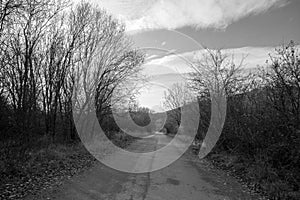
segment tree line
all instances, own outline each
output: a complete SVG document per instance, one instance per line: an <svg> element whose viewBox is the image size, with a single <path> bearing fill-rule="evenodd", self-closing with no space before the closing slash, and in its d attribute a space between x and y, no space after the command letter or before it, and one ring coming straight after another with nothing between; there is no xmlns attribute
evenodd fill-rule
<svg viewBox="0 0 300 200"><path fill-rule="evenodd" d="M21 143L29 142L37 135L42 135L51 141L73 141L76 137L72 113L72 96L77 93L74 88L82 80L85 84L82 88L87 95L90 89L96 90L95 101L99 121L103 122L105 116L111 114L111 106L127 100L136 93L133 81L139 79L141 66L144 60L144 54L134 49L130 40L124 33L125 27L105 11L90 3L82 2L73 6L70 1L62 0L53 1L47 0L0 0L1 13L0 18L0 76L1 140L7 140L12 139ZM89 86L91 78L94 84L93 88ZM94 74L89 73L92 68Z"/></svg>

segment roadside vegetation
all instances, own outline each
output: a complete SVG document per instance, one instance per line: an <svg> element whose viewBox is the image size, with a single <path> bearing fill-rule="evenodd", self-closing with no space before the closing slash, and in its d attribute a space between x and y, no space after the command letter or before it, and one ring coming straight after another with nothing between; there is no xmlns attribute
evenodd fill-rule
<svg viewBox="0 0 300 200"><path fill-rule="evenodd" d="M300 185L300 157L300 83L300 56L299 47L292 40L289 44L285 44L277 48L275 54L271 54L267 64L261 66L249 73L243 69L243 62L235 64L233 57L221 51L213 51L209 50L193 66L198 71L189 75L190 85L175 85L166 95L166 101L170 104L184 100L171 98L179 87L190 87L190 92L197 95L200 109L200 122L196 140L203 141L210 122L211 108L210 92L215 91L211 83L217 84L225 93L227 97L227 109L226 120L219 140L213 150L208 157L215 165L230 172L244 181L255 191L262 193L271 199L300 199L299 189ZM174 121L178 120L178 108L171 111L175 117ZM178 127L177 123L173 123L173 127ZM184 103L180 106L188 105Z"/></svg>
<svg viewBox="0 0 300 200"><path fill-rule="evenodd" d="M75 128L72 113L72 102L76 83L83 80L86 85L89 78L93 79L95 94L95 104L99 121L109 138L121 147L128 145L134 138L122 133L113 121L111 107L119 103L127 101L135 95L137 89L135 85L131 84L133 80L140 79L140 67L144 60L144 54L133 49L131 41L124 35L124 26L103 10L89 3L82 2L72 6L71 1L63 0L59 1L39 0L1 0L0 5L0 163L0 199L22 199L29 194L33 194L42 189L58 184L63 179L71 176L90 166L95 160L87 151L81 143ZM95 73L93 77L88 77L88 71L92 67ZM99 144L103 150L108 144ZM81 87L87 92L87 85Z"/></svg>

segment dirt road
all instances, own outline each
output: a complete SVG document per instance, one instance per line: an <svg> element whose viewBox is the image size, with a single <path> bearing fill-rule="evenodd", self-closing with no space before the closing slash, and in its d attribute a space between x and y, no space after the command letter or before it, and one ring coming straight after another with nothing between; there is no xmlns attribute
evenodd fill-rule
<svg viewBox="0 0 300 200"><path fill-rule="evenodd" d="M120 172L107 167L99 162L87 171L67 181L61 187L45 192L36 199L82 200L219 200L242 199L258 199L258 196L252 196L245 192L243 187L234 179L228 176L223 172L212 168L205 160L201 160L190 152L186 152L182 157L172 164L167 167L155 172L140 174L132 174ZM130 151L145 152L155 150L172 139L164 135L156 135L144 140L138 140L129 147Z"/></svg>

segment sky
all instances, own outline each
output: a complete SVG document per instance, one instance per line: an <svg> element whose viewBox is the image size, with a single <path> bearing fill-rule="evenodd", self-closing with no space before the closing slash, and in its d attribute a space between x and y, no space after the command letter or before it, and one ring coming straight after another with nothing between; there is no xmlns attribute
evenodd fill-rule
<svg viewBox="0 0 300 200"><path fill-rule="evenodd" d="M274 48L293 39L296 43L300 43L300 28L299 24L300 14L300 0L294 0L178 0L94 0L94 2L124 23L126 26L126 32L135 42L136 48L140 48L146 51L147 55L146 63L143 67L144 73L152 77L149 86L143 89L139 98L140 105L152 108L157 108L162 104L164 91L175 83L183 83L186 81L182 78L181 74L192 71L188 64L203 47L215 49L223 48L227 53L234 54L234 59L238 62L243 56L247 56L243 67L250 69L265 64L269 54L274 52Z"/></svg>

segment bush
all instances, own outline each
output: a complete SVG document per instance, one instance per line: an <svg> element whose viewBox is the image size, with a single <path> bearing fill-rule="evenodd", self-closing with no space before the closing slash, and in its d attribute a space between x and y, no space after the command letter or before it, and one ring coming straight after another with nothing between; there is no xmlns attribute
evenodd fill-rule
<svg viewBox="0 0 300 200"><path fill-rule="evenodd" d="M271 57L271 63L269 67L262 70L261 75L254 80L260 86L250 91L233 95L228 98L227 117L221 137L214 149L214 153L218 153L222 152L229 155L238 156L237 160L229 164L224 160L218 157L214 157L224 166L230 166L234 167L236 171L240 171L241 177L247 177L249 181L254 183L272 199L299 199L300 193L300 168L300 152L299 148L300 144L300 105L300 86L300 53L295 43L291 43L276 50L277 53ZM201 117L202 121L209 122L206 117Z"/></svg>

